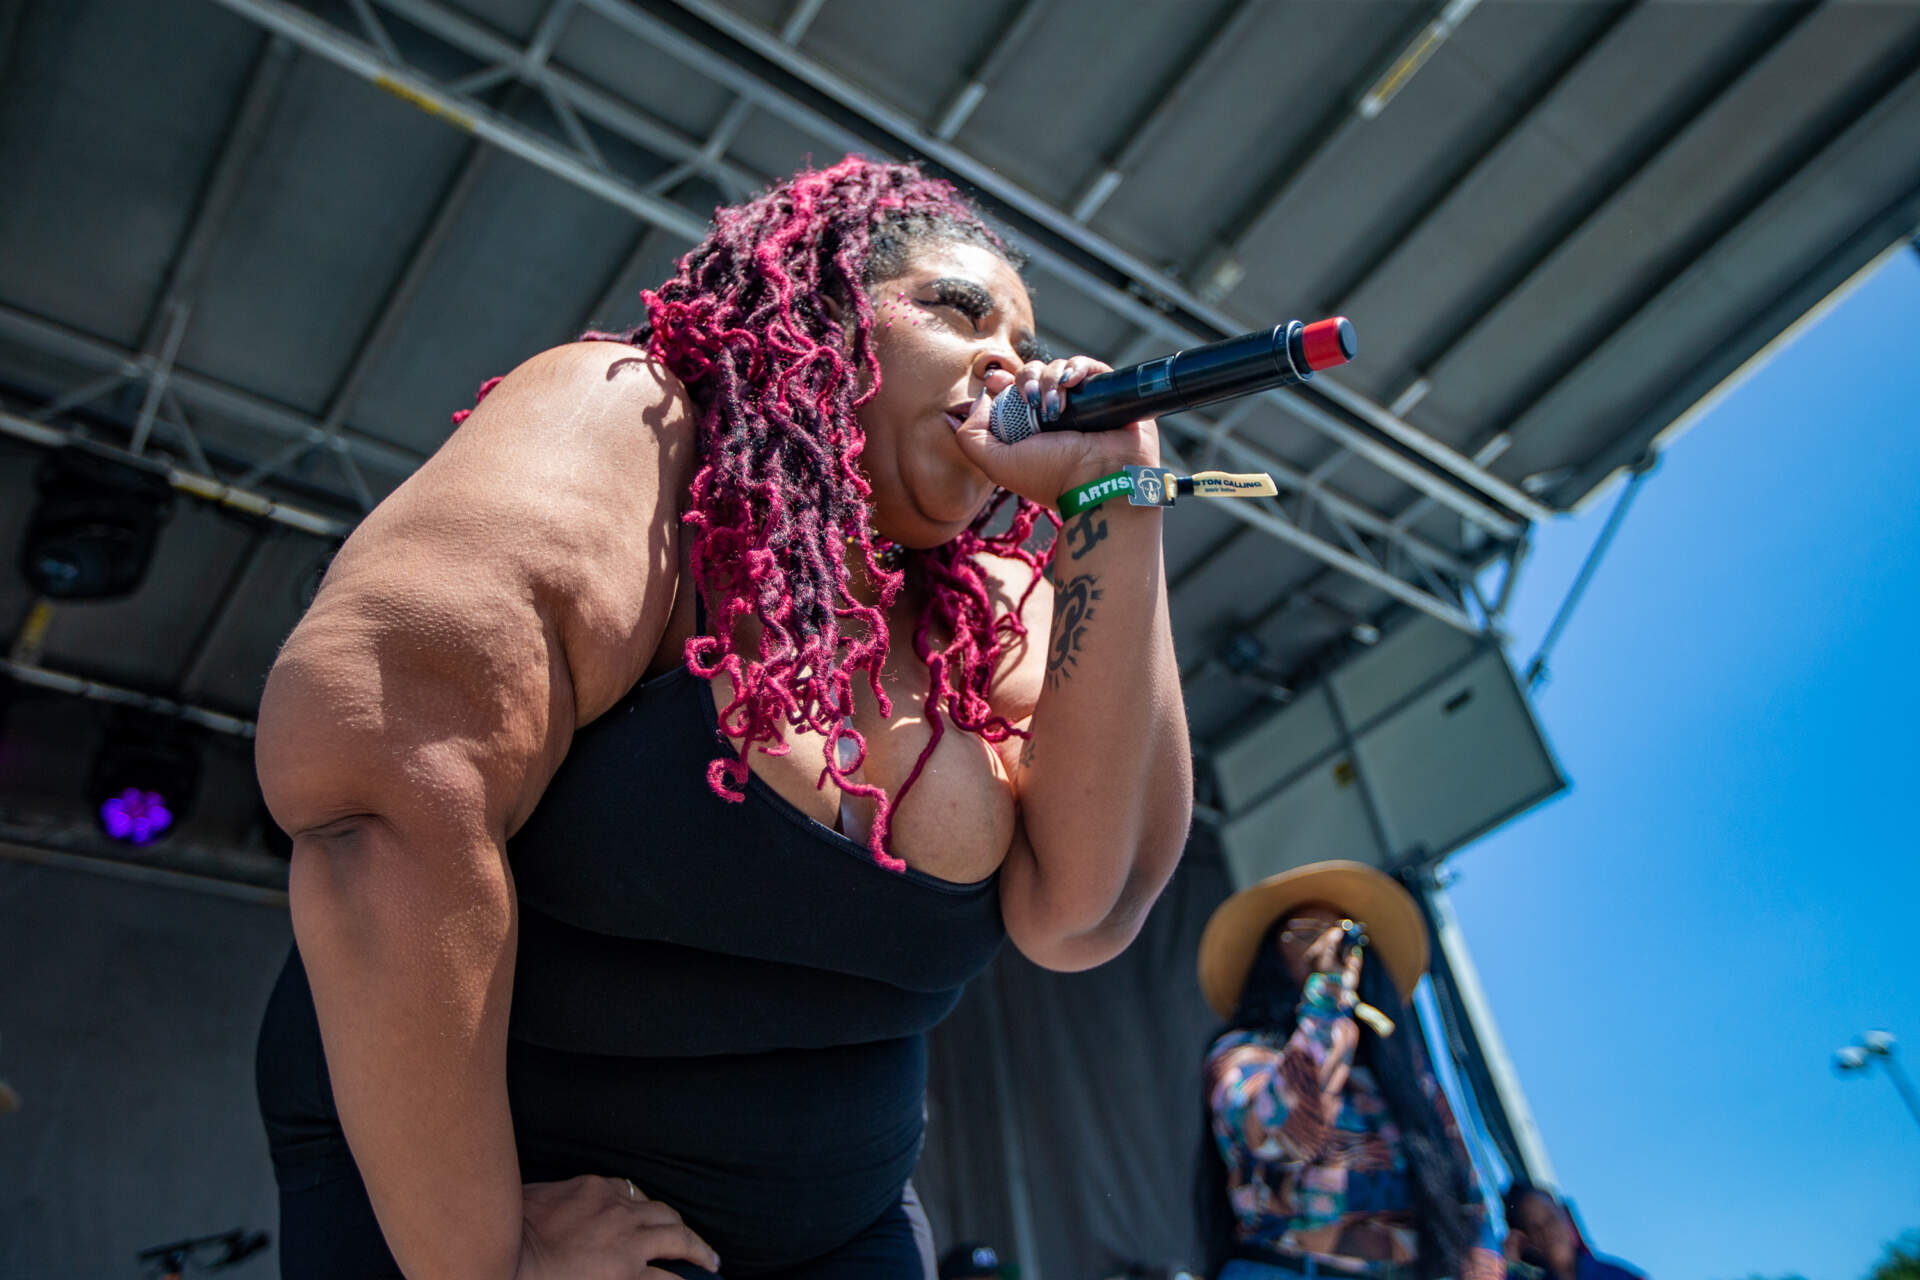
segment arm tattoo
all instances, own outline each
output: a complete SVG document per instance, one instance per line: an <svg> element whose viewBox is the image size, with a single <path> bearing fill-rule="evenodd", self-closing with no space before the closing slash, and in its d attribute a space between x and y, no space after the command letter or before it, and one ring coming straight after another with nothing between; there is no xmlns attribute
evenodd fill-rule
<svg viewBox="0 0 1920 1280"><path fill-rule="evenodd" d="M1047 687L1056 688L1070 675L1069 667L1077 664L1077 655L1083 647L1087 627L1094 615L1094 604L1103 594L1097 587L1097 576L1079 573L1055 591L1046 675Z"/></svg>
<svg viewBox="0 0 1920 1280"><path fill-rule="evenodd" d="M1100 518L1095 510L1088 510L1066 529L1066 538L1071 550L1071 559L1077 561L1108 537L1108 527L1106 521ZM1075 548L1072 544L1077 540L1084 540L1084 545Z"/></svg>
<svg viewBox="0 0 1920 1280"><path fill-rule="evenodd" d="M1018 762L1022 769L1031 769L1035 755L1034 738L1029 731L1029 736L1025 739L1019 753Z"/></svg>

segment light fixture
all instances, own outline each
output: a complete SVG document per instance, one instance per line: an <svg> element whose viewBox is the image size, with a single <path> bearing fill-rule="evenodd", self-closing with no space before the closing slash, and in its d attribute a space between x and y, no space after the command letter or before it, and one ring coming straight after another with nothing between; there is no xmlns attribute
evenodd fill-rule
<svg viewBox="0 0 1920 1280"><path fill-rule="evenodd" d="M1916 1122L1920 1124L1920 1095L1897 1061L1895 1036L1884 1030L1871 1030L1862 1035L1856 1043L1836 1051L1832 1057L1836 1073L1843 1076L1866 1073L1875 1061L1879 1062L1899 1093Z"/></svg>
<svg viewBox="0 0 1920 1280"><path fill-rule="evenodd" d="M101 600L128 596L138 587L150 563L159 531L171 516L174 502L171 482L164 466L114 454L82 442L71 442L47 455L35 479L39 495L20 547L19 569L37 593L53 600Z"/></svg>
<svg viewBox="0 0 1920 1280"><path fill-rule="evenodd" d="M1268 665L1268 647L1250 627L1240 626L1226 636L1216 653L1217 659L1235 678L1259 684L1265 699L1271 703L1284 704L1292 699L1294 693L1282 676Z"/></svg>
<svg viewBox="0 0 1920 1280"><path fill-rule="evenodd" d="M111 721L106 740L96 756L88 788L88 802L103 833L116 842L142 847L151 845L174 833L191 810L199 778L198 749L179 725L124 714Z"/></svg>

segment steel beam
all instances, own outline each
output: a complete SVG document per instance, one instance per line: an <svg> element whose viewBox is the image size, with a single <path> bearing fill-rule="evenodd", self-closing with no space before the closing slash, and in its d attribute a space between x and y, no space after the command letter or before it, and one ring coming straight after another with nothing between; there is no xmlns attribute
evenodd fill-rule
<svg viewBox="0 0 1920 1280"><path fill-rule="evenodd" d="M285 83L294 50L286 40L270 36L256 61L218 158L198 200L194 214L169 267L165 283L141 329L140 350L152 353L162 339L171 307L194 301L206 266L246 174L254 162Z"/></svg>
<svg viewBox="0 0 1920 1280"><path fill-rule="evenodd" d="M1703 113L1756 70L1762 61L1817 9L1817 1L1768 11L1755 36L1727 55L1716 72L1688 90L1667 116L1676 125L1594 174L1590 198L1556 218L1534 249L1445 315L1432 329L1433 336L1409 356L1408 365L1418 376L1437 377L1438 367L1511 298L1518 294L1543 268L1587 229L1633 182L1690 131Z"/></svg>
<svg viewBox="0 0 1920 1280"><path fill-rule="evenodd" d="M330 439L336 438L356 404L374 365L396 336L441 250L472 195L494 152L484 144L475 140L454 179L448 185L425 232L421 236L382 305L379 314L364 333L330 395L321 426ZM362 480L355 484L365 510L370 510L373 504Z"/></svg>
<svg viewBox="0 0 1920 1280"><path fill-rule="evenodd" d="M991 46L969 73L966 82L941 112L931 131L933 136L945 141L951 140L964 126L1006 66L1027 50L1030 35L1047 7L1049 0L1025 0L1010 22L993 25Z"/></svg>
<svg viewBox="0 0 1920 1280"><path fill-rule="evenodd" d="M511 76L550 90L585 118L641 148L701 172L723 186L745 191L759 186L763 180L722 157L704 156L700 141L664 123L639 108L555 67L532 61L541 50L537 43L524 48L434 0L375 0L381 6L469 56L491 64L501 80Z"/></svg>
<svg viewBox="0 0 1920 1280"><path fill-rule="evenodd" d="M1382 540L1404 545L1407 553L1457 576L1469 576L1473 567L1450 552L1414 534L1380 514L1313 481L1311 477L1275 455L1237 436L1216 437L1213 433L1176 417L1163 420L1163 426L1195 443L1211 447L1240 463L1269 473L1282 490L1312 494L1315 502L1340 518Z"/></svg>
<svg viewBox="0 0 1920 1280"><path fill-rule="evenodd" d="M169 381L169 391L184 401L274 437L316 444L327 443L327 435L315 419L214 380L176 367ZM82 335L21 311L0 304L0 335L58 360L131 379L143 377L147 369L137 354L94 337ZM358 461L404 479L425 460L425 455L343 429L338 444Z"/></svg>
<svg viewBox="0 0 1920 1280"><path fill-rule="evenodd" d="M1598 17L1580 36L1569 53L1543 73L1533 89L1511 103L1488 141L1458 163L1428 198L1396 220L1391 229L1377 237L1378 249L1360 261L1326 291L1323 304L1316 309L1319 314L1337 314L1374 275L1444 207L1489 158L1508 145L1534 114L1607 39L1643 0L1623 0L1610 6L1597 9Z"/></svg>
<svg viewBox="0 0 1920 1280"><path fill-rule="evenodd" d="M602 317L610 314L617 305L626 299L628 280L658 250L657 240L663 233L656 227L643 227L622 263L608 278L598 297L598 301L574 327L575 334L595 329Z"/></svg>
<svg viewBox="0 0 1920 1280"><path fill-rule="evenodd" d="M386 76L369 51L337 33L319 30L316 23L276 0L215 0L245 13L269 13L288 38L326 57L345 59L351 68L371 76ZM1493 521L1497 532L1516 537L1520 526L1494 514L1438 478L1419 471L1423 491L1470 516ZM527 138L521 144L555 161L541 166L596 192L612 179L585 169L545 139ZM1259 527L1313 554L1331 554L1333 564L1358 566L1373 576L1380 572L1341 550L1279 521L1258 520ZM1395 465L1412 469L1403 459L1320 410L1294 403L1291 397L1279 397L1291 410L1326 417L1330 430L1352 434L1355 449L1391 468ZM1388 592L1407 599L1415 606L1451 622L1465 616L1443 602L1432 601L1416 589L1397 582ZM1125 298L1127 312L1149 330L1165 329L1166 317L1134 299ZM738 87L750 95L771 93L767 87L734 67L729 74L740 81ZM431 96L439 91L416 77L409 89L426 95L425 106L444 100ZM1110 290L1101 290L1106 296L1126 298ZM601 0L579 0L597 8ZM663 222L669 231L683 229ZM718 56L708 53L708 61L718 61Z"/></svg>
<svg viewBox="0 0 1920 1280"><path fill-rule="evenodd" d="M1880 72L1856 87L1821 128L1810 130L1774 165L1751 181L1733 206L1703 228L1669 258L1665 268L1646 287L1610 311L1593 329L1595 340L1576 346L1574 355L1529 391L1509 419L1519 424L1589 363L1624 336L1634 324L1694 273L1735 234L1782 194L1841 138L1887 109L1895 94L1920 90L1920 31L1901 48L1890 51ZM1890 204L1865 220L1865 229L1883 226L1889 217L1896 219L1920 197L1920 187L1909 187ZM1632 462L1635 453L1608 452L1609 470L1597 474L1596 479Z"/></svg>
<svg viewBox="0 0 1920 1280"><path fill-rule="evenodd" d="M1467 634L1480 635L1485 631L1460 607L1396 578L1374 565L1297 527L1273 506L1256 499L1237 499L1225 502L1224 509L1228 514L1321 561Z"/></svg>
<svg viewBox="0 0 1920 1280"><path fill-rule="evenodd" d="M232 736L250 738L254 737L254 722L190 704L1 657L0 670L24 684L177 719Z"/></svg>
<svg viewBox="0 0 1920 1280"><path fill-rule="evenodd" d="M1370 92L1403 65L1411 66L1392 86L1397 90L1477 4L1480 0L1437 0L1426 17L1392 35L1369 62L1365 74L1338 97L1299 136L1298 141L1266 177L1254 195L1229 220L1211 257L1215 261L1237 261L1254 230L1277 210L1318 159L1344 143L1351 130L1376 118L1385 104ZM1205 262L1198 265L1203 296L1216 303L1231 291L1232 285L1219 286L1206 279Z"/></svg>
<svg viewBox="0 0 1920 1280"><path fill-rule="evenodd" d="M596 169L589 161L553 145L535 131L452 95L425 76L410 69L389 66L375 51L283 0L211 0L217 4L251 20L424 111L652 223L666 226L693 242L705 235L706 222L681 206L650 195L631 182Z"/></svg>
<svg viewBox="0 0 1920 1280"><path fill-rule="evenodd" d="M350 524L277 501L237 486L225 484L212 476L168 466L168 480L176 490L198 500L221 506L243 515L283 525L322 538L344 538L351 530ZM90 449L121 452L94 440L84 438L72 430L53 427L0 410L0 432L52 450L73 443L85 443Z"/></svg>
<svg viewBox="0 0 1920 1280"><path fill-rule="evenodd" d="M894 139L905 151L921 153L1215 331L1207 334L1135 299L1057 251L1044 254L1057 272L1095 300L1180 344L1205 341L1259 327L1224 313L1151 264L1122 249L965 152L923 130L917 122L806 55L784 48L773 35L711 0L673 0L717 32L781 66ZM874 145L659 18L620 0L579 0L608 19L739 92L754 94L769 110L810 131L862 150ZM1370 451L1370 460L1413 487L1429 493L1504 539L1518 536L1518 524L1479 499L1387 450ZM1434 458L1455 479L1483 491L1490 478L1454 451L1349 390L1338 403L1371 425ZM1274 402L1347 448L1363 451L1368 438L1320 407L1318 401L1335 380L1324 375L1313 384L1285 393L1269 393ZM1546 512L1528 498L1522 512L1535 520ZM1042 259L1041 245L1030 241L1036 262Z"/></svg>
<svg viewBox="0 0 1920 1280"><path fill-rule="evenodd" d="M435 84L409 71L388 68L370 50L279 0L215 0L226 7L261 20L293 42L386 87L427 110L584 188L690 239L705 231L684 210L648 196L617 177L600 173L541 137L452 99ZM1435 476L1418 468L1325 411L1285 395L1276 397L1289 411L1309 418L1388 470L1408 476L1420 490L1507 538L1518 536L1520 526ZM1462 611L1383 573L1366 562L1275 517L1256 512L1254 523L1273 536L1348 570L1395 596L1454 625L1474 626ZM1092 285L1092 296L1118 301L1114 307L1152 331L1166 332L1170 321L1156 310L1093 279L1085 270L1042 248L1038 256L1054 257L1080 283ZM813 113L728 62L712 68L742 92L763 102L772 97L789 114L797 107L814 124ZM614 8L630 22L646 17L633 9ZM578 0L600 11L608 0ZM725 62L709 51L703 59L711 65Z"/></svg>
<svg viewBox="0 0 1920 1280"><path fill-rule="evenodd" d="M154 357L149 374L147 388L133 432L131 451L137 455L143 452L161 405L190 313L190 306L183 301L174 301L169 308L169 317L160 352Z"/></svg>
<svg viewBox="0 0 1920 1280"><path fill-rule="evenodd" d="M1175 75L1170 85L1120 132L1121 142L1102 167L1083 184L1070 210L1074 221L1086 223L1114 194L1176 109L1184 103L1221 57L1241 44L1248 26L1271 7L1262 0L1241 0Z"/></svg>
<svg viewBox="0 0 1920 1280"><path fill-rule="evenodd" d="M1920 185L1916 185L1864 222L1854 235L1759 308L1752 311L1743 329L1709 357L1696 363L1641 416L1642 424L1658 424L1653 431L1633 431L1562 479L1560 487L1575 496L1592 492L1615 471L1630 464L1646 448L1661 448L1686 430L1714 404L1819 319L1906 242L1920 252ZM1864 260L1865 264L1834 286L1841 273Z"/></svg>
<svg viewBox="0 0 1920 1280"><path fill-rule="evenodd" d="M1236 499L1223 501L1222 509L1236 519L1287 544L1330 567L1353 576L1443 622L1476 636L1485 632L1455 603L1397 579L1363 558L1335 546L1291 522L1277 504L1259 499ZM1176 451L1163 442L1163 462L1176 469L1187 469ZM1271 616L1279 606L1263 611L1262 618ZM1191 579L1191 573L1182 576L1181 583ZM1169 596L1178 584L1169 584ZM1182 670L1183 681L1192 673Z"/></svg>

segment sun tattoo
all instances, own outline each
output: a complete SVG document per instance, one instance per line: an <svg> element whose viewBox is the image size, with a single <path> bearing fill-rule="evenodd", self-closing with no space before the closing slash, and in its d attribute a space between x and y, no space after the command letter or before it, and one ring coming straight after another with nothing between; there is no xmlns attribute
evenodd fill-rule
<svg viewBox="0 0 1920 1280"><path fill-rule="evenodd" d="M1055 595L1046 674L1047 686L1055 688L1070 675L1069 667L1077 664L1077 654L1082 649L1087 626L1095 614L1094 603L1102 597L1095 574L1079 574L1058 588Z"/></svg>

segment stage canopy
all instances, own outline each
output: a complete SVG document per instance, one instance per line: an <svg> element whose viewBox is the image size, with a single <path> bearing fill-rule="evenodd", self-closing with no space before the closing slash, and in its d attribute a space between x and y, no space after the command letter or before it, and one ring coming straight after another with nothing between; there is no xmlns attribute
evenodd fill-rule
<svg viewBox="0 0 1920 1280"><path fill-rule="evenodd" d="M110 443L296 509L278 523L238 494L223 508L187 498L165 530L144 588L125 603L55 608L25 647L26 663L245 719L326 545L439 444L479 381L586 327L621 328L640 316L636 293L697 237L712 208L802 164L856 151L919 158L980 195L1033 253L1032 283L1048 343L1124 362L1293 317L1352 316L1361 358L1307 387L1167 421L1182 461L1273 472L1279 501L1182 506L1167 522L1175 617L1197 748L1218 749L1405 615L1477 636L1497 611L1475 593L1485 567L1523 548L1528 524L1575 504L1646 452L1712 389L1920 217L1920 9L1908 4L1488 3L1036 0L899 4L878 0L169 0L27 0L0 30L0 386L15 447L0 483L0 540L18 545L38 451L70 434ZM32 598L14 573L0 583L0 616L19 627Z"/></svg>
<svg viewBox="0 0 1920 1280"><path fill-rule="evenodd" d="M272 888L284 882L250 778L250 722L266 670L342 536L441 443L480 382L585 329L622 329L718 205L847 151L918 160L975 193L1022 244L1046 342L1122 364L1293 318L1352 317L1360 358L1304 387L1163 421L1177 465L1271 472L1278 500L1181 504L1165 521L1174 618L1208 826L1137 950L1076 989L1010 961L943 1032L928 1187L949 1223L1025 1239L1033 1261L1177 1258L1185 1124L1156 1093L1129 1094L1139 1142L1105 1151L1088 1140L1107 1112L1012 1165L1022 1181L1004 1213L978 1193L1007 1171L1015 1131L959 1137L974 1092L1024 1096L1021 1127L1063 1134L1086 1100L1059 1064L1115 1057L1061 1011L1112 1008L1174 1039L1130 1054L1124 1069L1186 1098L1201 1024L1187 965L1198 922L1233 882L1338 851L1424 872L1464 841L1564 785L1503 649L1499 614L1531 527L1646 469L1708 397L1920 222L1920 4L1450 0L221 0L23 0L0 8L0 546L16 561L52 467L173 501L138 589L123 600L48 604L11 567L2 573L0 853L109 856ZM83 804L108 746L132 748L162 723L192 735L199 799L174 840L137 855L105 844ZM1050 1177L1086 1201L1035 1227ZM1466 1070L1483 1055L1448 1026Z"/></svg>

